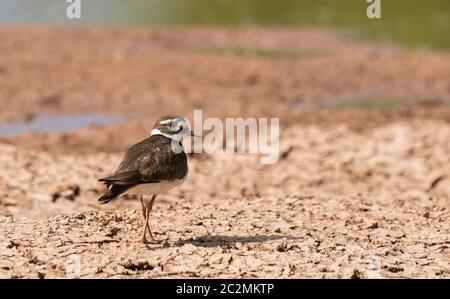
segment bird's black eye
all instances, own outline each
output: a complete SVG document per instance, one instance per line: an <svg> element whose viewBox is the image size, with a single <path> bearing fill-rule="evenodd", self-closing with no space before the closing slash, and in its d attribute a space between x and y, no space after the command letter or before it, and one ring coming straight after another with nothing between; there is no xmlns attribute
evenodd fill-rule
<svg viewBox="0 0 450 299"><path fill-rule="evenodd" d="M170 130L174 130L175 128L175 123L172 121L166 124L167 126Z"/></svg>

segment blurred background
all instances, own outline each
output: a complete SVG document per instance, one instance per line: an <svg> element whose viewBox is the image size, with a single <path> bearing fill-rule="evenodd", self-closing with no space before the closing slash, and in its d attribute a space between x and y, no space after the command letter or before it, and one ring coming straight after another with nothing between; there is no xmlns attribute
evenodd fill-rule
<svg viewBox="0 0 450 299"><path fill-rule="evenodd" d="M83 1L82 10L82 18L74 24L95 25L132 25L153 26L158 25L175 26L315 26L344 30L349 36L395 42L414 47L428 47L447 50L450 46L448 35L450 2L443 0L412 0L382 1L383 20L369 20L364 13L369 4L362 0L335 1L325 0L286 0L282 2L271 0L183 0L131 0L127 1L115 0L97 0L95 1ZM66 18L64 12L67 6L66 1L54 0L41 0L37 1L21 0L1 0L0 23L69 24L75 23Z"/></svg>
<svg viewBox="0 0 450 299"><path fill-rule="evenodd" d="M414 0L382 1L382 19L369 19L366 14L368 3L362 0L332 1L285 0L282 4L272 0L205 0L127 1L113 0L81 1L81 19L69 19L66 14L69 2L56 0L0 0L1 48L0 71L3 81L0 86L1 100L8 108L0 112L0 136L11 142L19 142L20 137L10 141L10 136L29 131L41 133L56 131L70 131L90 125L106 125L128 120L128 126L135 121L134 130L144 131L142 119L168 113L192 114L193 108L202 108L207 115L223 116L242 115L278 115L285 124L297 120L327 123L328 117L321 119L321 115L331 108L334 119L338 119L342 109L391 110L410 105L448 105L449 93L447 84L448 54L450 41L448 37L450 2L445 0ZM107 147L111 150L121 149L123 144L117 145L115 137ZM341 116L347 122L358 117ZM311 111L317 114L311 119Z"/></svg>

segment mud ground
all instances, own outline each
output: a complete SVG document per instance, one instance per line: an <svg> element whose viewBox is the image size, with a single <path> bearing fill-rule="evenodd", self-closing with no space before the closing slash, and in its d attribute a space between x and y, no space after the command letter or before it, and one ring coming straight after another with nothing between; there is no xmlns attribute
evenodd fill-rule
<svg viewBox="0 0 450 299"><path fill-rule="evenodd" d="M0 32L0 117L1 121L30 120L42 114L117 113L127 116L127 122L103 127L92 127L67 133L38 134L30 132L0 140L0 278L101 277L213 277L259 277L366 278L370 277L425 278L450 277L450 112L450 56L446 53L405 49L395 46L350 40L338 33L313 29L184 29L1 27ZM119 162L126 147L147 136L156 118L164 114L180 114L191 117L195 108L202 108L205 116L266 116L279 117L281 122L280 161L273 165L260 165L258 155L216 154L191 157L189 178L182 187L158 198L150 222L159 244L143 245L136 242L143 226L138 203L133 197L123 197L102 208L95 201L104 189L96 180L111 173ZM337 109L339 100L377 98L398 101L398 105L373 109Z"/></svg>

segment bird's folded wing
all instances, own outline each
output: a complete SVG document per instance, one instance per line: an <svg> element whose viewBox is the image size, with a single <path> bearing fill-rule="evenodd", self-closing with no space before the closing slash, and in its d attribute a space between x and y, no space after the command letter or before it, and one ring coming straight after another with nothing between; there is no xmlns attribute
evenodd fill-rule
<svg viewBox="0 0 450 299"><path fill-rule="evenodd" d="M138 166L139 168L139 172L141 175L141 180L144 182L151 182L170 181L180 179L185 176L186 166L186 157L184 153L176 154L172 154L167 152L163 153L159 152L158 155L147 153L143 153L139 158L140 162Z"/></svg>
<svg viewBox="0 0 450 299"><path fill-rule="evenodd" d="M181 179L186 175L186 157L184 153L176 154L175 155L168 152L156 154L150 151L141 153L131 161L129 160L123 160L115 175L98 180L107 184L124 185L135 185L145 183L151 183Z"/></svg>
<svg viewBox="0 0 450 299"><path fill-rule="evenodd" d="M107 184L124 185L135 185L141 183L141 175L139 171L137 170L133 170L131 171L127 171L119 173L116 173L115 175L108 177L100 179L98 180Z"/></svg>

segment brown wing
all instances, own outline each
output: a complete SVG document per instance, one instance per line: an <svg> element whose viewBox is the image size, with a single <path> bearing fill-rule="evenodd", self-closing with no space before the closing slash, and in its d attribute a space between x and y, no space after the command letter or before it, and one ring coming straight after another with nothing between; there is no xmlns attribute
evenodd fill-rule
<svg viewBox="0 0 450 299"><path fill-rule="evenodd" d="M135 185L145 183L149 183L179 179L183 178L187 172L187 158L185 152L175 153L172 147L172 141L164 136L157 135L146 139L130 148L126 153L115 174L115 175L99 180L104 182L108 185Z"/></svg>

